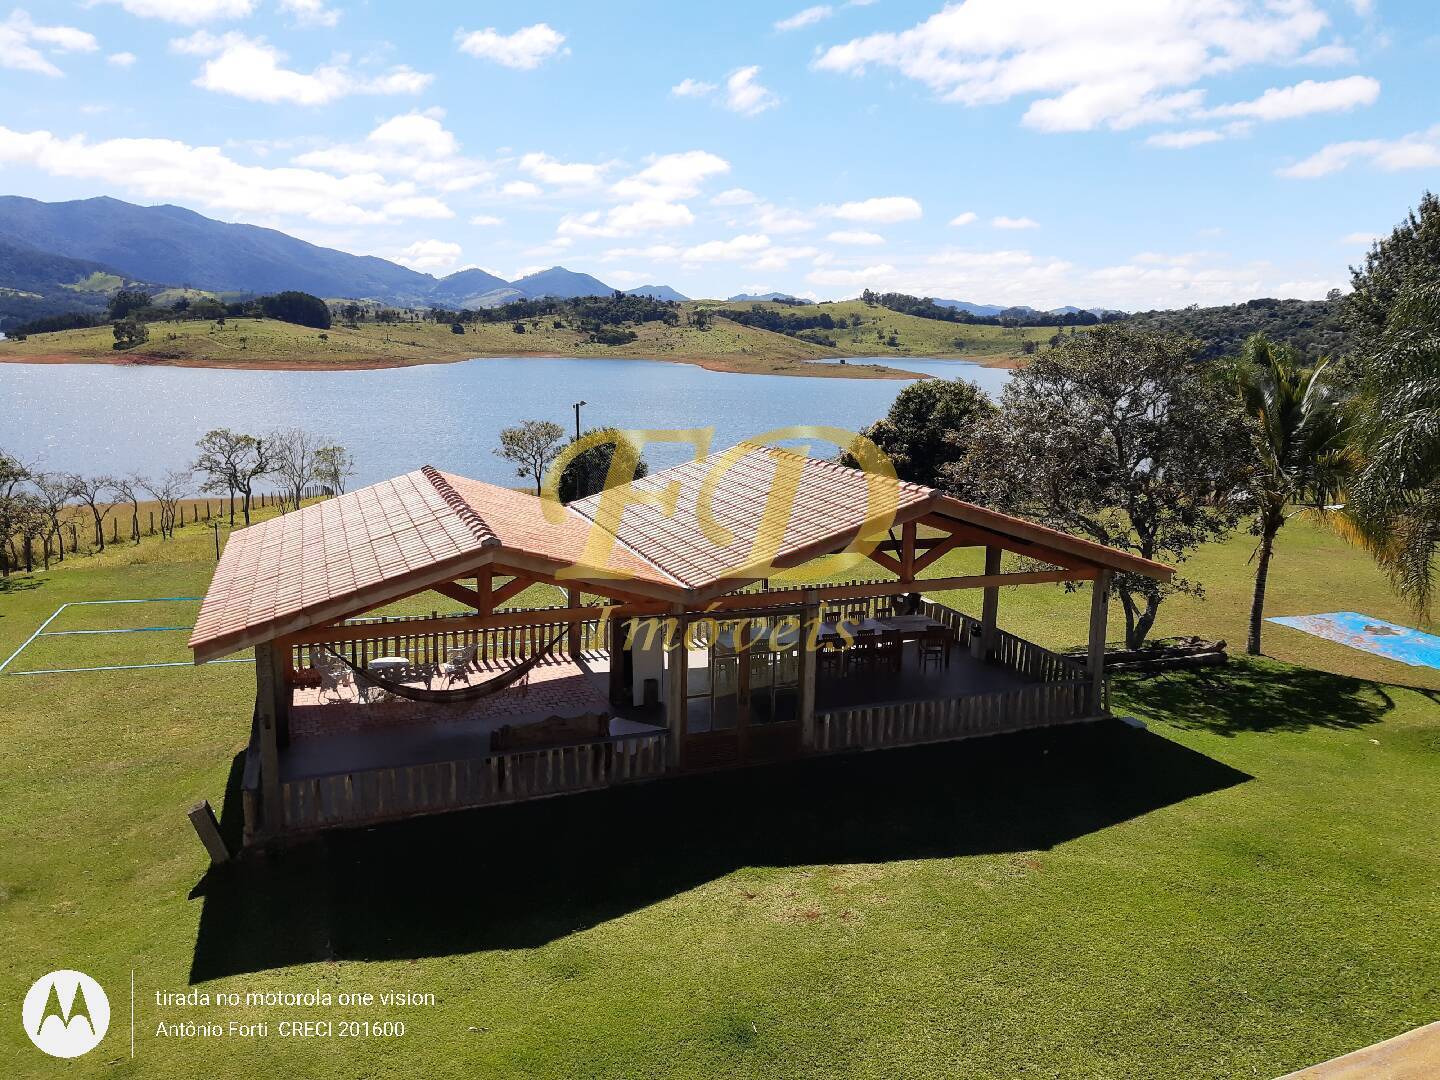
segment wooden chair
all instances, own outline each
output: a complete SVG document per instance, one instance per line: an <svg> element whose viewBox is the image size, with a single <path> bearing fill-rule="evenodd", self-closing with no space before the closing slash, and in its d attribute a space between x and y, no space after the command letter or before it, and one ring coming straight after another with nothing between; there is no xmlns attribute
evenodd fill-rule
<svg viewBox="0 0 1440 1080"><path fill-rule="evenodd" d="M918 642L920 657L920 667L923 672L932 662L938 667L948 668L952 634L945 628L932 628L925 631Z"/></svg>

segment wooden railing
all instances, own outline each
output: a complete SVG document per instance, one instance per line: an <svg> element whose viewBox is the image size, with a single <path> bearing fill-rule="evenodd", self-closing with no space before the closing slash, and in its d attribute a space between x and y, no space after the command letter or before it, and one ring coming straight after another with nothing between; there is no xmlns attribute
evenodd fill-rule
<svg viewBox="0 0 1440 1080"><path fill-rule="evenodd" d="M1081 679L1032 684L1014 690L942 700L903 702L859 708L833 710L816 715L815 750L820 753L902 746L1018 731L1087 718L1087 682Z"/></svg>
<svg viewBox="0 0 1440 1080"><path fill-rule="evenodd" d="M283 828L289 831L384 820L513 802L606 787L661 776L666 770L668 733L662 730L549 748L496 753L465 760L355 770L340 774L282 782Z"/></svg>
<svg viewBox="0 0 1440 1080"><path fill-rule="evenodd" d="M297 670L310 667L309 649L313 648L330 649L363 669L373 657L403 656L419 668L443 663L451 649L476 646L478 663L522 659L544 650L559 636L554 655L561 656L569 653L570 627L578 626L580 653L605 649L607 645L599 617L575 623L547 619L547 609L529 609L536 619L533 624L478 629L430 630L423 633L407 633L406 625L431 616L365 618L348 620L343 626L373 628L375 636L363 639L293 647L292 665Z"/></svg>
<svg viewBox="0 0 1440 1080"><path fill-rule="evenodd" d="M989 648L991 662L1038 682L1054 682L1086 678L1086 671L1083 665L1068 657L1058 654L996 627ZM969 650L973 639L982 637L982 623L977 619L929 600L921 602L921 610L933 620L955 629L961 649Z"/></svg>

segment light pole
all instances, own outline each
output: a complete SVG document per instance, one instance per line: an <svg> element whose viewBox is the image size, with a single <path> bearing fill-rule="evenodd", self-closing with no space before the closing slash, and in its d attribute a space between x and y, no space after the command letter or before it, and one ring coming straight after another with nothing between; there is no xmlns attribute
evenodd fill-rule
<svg viewBox="0 0 1440 1080"><path fill-rule="evenodd" d="M575 412L575 437L578 442L581 436L581 426L580 411L582 406L589 404L584 399L573 404Z"/></svg>

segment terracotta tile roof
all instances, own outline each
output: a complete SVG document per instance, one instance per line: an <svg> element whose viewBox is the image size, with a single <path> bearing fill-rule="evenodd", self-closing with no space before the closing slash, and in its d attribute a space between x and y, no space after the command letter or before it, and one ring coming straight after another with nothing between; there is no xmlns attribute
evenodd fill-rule
<svg viewBox="0 0 1440 1080"><path fill-rule="evenodd" d="M648 476L630 485L634 493L654 497L655 503L626 505L616 531L623 543L694 590L764 569L763 564L795 556L860 529L869 516L905 510L932 500L937 493L923 486L874 475L778 448L743 445ZM572 508L595 521L601 517L603 495L573 502ZM675 496L674 512L667 512L670 494ZM793 484L793 497L785 497ZM663 495L668 505L658 505Z"/></svg>

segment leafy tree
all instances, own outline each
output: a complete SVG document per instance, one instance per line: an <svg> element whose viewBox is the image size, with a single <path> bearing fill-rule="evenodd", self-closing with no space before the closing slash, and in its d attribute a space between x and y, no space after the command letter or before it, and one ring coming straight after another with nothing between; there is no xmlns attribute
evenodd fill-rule
<svg viewBox="0 0 1440 1080"><path fill-rule="evenodd" d="M1346 321L1365 336L1371 346L1387 325L1392 311L1405 293L1419 286L1440 280L1440 198L1427 191L1418 205L1388 237L1375 241L1361 266L1351 268L1352 293L1343 301ZM1378 355L1371 349L1371 360Z"/></svg>
<svg viewBox="0 0 1440 1080"><path fill-rule="evenodd" d="M107 306L107 320L112 322L128 318L134 313L150 306L152 298L151 294L142 290L120 289L110 297Z"/></svg>
<svg viewBox="0 0 1440 1080"><path fill-rule="evenodd" d="M274 471L276 455L266 441L227 429L213 429L197 442L198 456L192 468L206 477L201 490L230 493L230 524L234 524L234 498L237 493L241 496L244 523L249 526L254 484L257 479Z"/></svg>
<svg viewBox="0 0 1440 1080"><path fill-rule="evenodd" d="M128 350L148 341L148 329L144 323L134 319L127 318L114 322L112 331L115 340L112 346L113 350Z"/></svg>
<svg viewBox="0 0 1440 1080"><path fill-rule="evenodd" d="M1291 348L1273 345L1263 334L1250 337L1232 373L1245 413L1253 422L1251 429L1254 462L1248 485L1256 509L1252 530L1260 537L1255 556L1256 568L1246 650L1252 655L1260 655L1266 585L1276 536L1285 523L1292 504L1308 499L1322 506L1336 494L1341 478L1343 428L1336 397L1327 380L1325 361L1305 367Z"/></svg>
<svg viewBox="0 0 1440 1080"><path fill-rule="evenodd" d="M1238 522L1243 506L1227 496L1244 482L1251 461L1247 434L1231 390L1207 375L1195 360L1198 342L1112 324L1069 338L1013 374L1001 397L999 412L977 432L969 459L953 472L976 489L979 500L1148 559L1180 563L1201 543L1225 536ZM1201 593L1198 584L1180 579L1165 585L1137 574L1117 573L1114 585L1124 610L1126 647L1140 648L1153 625L1164 597L1174 592Z"/></svg>
<svg viewBox="0 0 1440 1080"><path fill-rule="evenodd" d="M941 486L957 479L948 469L964 459L974 427L994 413L994 405L978 386L965 380L928 379L911 383L898 394L885 417L862 431L891 461L901 479L931 486ZM847 453L842 459L846 464L857 465L855 459Z"/></svg>
<svg viewBox="0 0 1440 1080"><path fill-rule="evenodd" d="M460 322L456 321L451 323L450 330L452 334L463 335L465 332L465 327Z"/></svg>
<svg viewBox="0 0 1440 1080"><path fill-rule="evenodd" d="M349 480L356 471L353 455L344 447L336 444L319 447L315 453L315 478L318 483L337 494L343 494Z"/></svg>
<svg viewBox="0 0 1440 1080"><path fill-rule="evenodd" d="M332 321L330 310L323 300L311 294L293 290L289 290L270 296L262 297L259 302L261 309L266 316L290 323L325 330L331 329Z"/></svg>
<svg viewBox="0 0 1440 1080"><path fill-rule="evenodd" d="M541 492L542 481L546 469L558 455L564 442L565 432L561 426L551 421L537 420L524 420L519 425L502 429L499 434L500 444L494 451L496 455L515 464L517 477L532 479L538 496Z"/></svg>
<svg viewBox="0 0 1440 1080"><path fill-rule="evenodd" d="M1440 549L1440 361L1440 341L1435 334L1440 322L1440 278L1405 285L1384 315L1384 327L1374 345L1357 355L1358 383L1351 410L1352 451L1357 465L1347 488L1347 503L1340 521L1342 529L1368 546L1400 594L1423 615L1428 615L1433 595L1434 566Z"/></svg>
<svg viewBox="0 0 1440 1080"><path fill-rule="evenodd" d="M47 535L47 564L49 536L55 536L58 540L57 554L62 562L64 558L64 545L60 516L75 496L74 486L70 477L60 473L40 473L33 477L33 483L38 497L45 508L51 524L50 531Z"/></svg>
<svg viewBox="0 0 1440 1080"><path fill-rule="evenodd" d="M567 453L573 448L582 447L566 460L557 483L558 498L565 504L606 490L613 468L621 483L642 478L648 474L648 465L636 445L619 428L588 429L580 439L570 441Z"/></svg>
<svg viewBox="0 0 1440 1080"><path fill-rule="evenodd" d="M32 470L14 455L0 448L0 574L8 576L12 568L8 545L11 536L20 530L22 519L29 512L24 500L23 486L31 479Z"/></svg>

